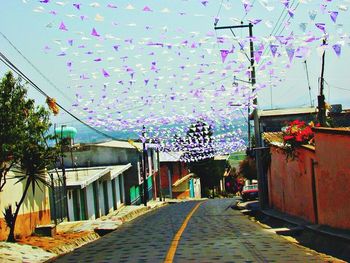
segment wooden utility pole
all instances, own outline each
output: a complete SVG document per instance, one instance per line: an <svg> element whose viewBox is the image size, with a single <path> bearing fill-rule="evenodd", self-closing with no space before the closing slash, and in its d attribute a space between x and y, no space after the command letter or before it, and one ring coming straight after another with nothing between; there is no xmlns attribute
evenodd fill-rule
<svg viewBox="0 0 350 263"><path fill-rule="evenodd" d="M325 103L324 88L324 75L325 57L325 49L322 56L322 59L321 74L320 81L320 95L318 95L318 119L319 123L321 126L325 126L326 122L326 112ZM326 44L326 38L324 38L323 41L323 46L327 45Z"/></svg>
<svg viewBox="0 0 350 263"><path fill-rule="evenodd" d="M253 101L255 108L253 112L254 118L255 149L256 163L257 173L259 192L259 199L260 207L263 209L267 208L268 204L268 199L267 178L265 173L264 175L263 161L262 163L263 152L266 147L262 147L260 131L260 126L257 107L257 98L255 97ZM252 86L252 92L254 93L255 89L254 85L256 84L256 77L254 55L253 32L253 24L249 23L248 25L228 26L216 27L215 25L215 30L224 29L230 29L233 35L236 36L232 30L236 28L247 28L247 26L249 30L250 56L249 60L250 62L250 72L251 70L250 79L250 83ZM250 119L249 121L250 113L250 105L248 105L248 151L251 152L251 136Z"/></svg>

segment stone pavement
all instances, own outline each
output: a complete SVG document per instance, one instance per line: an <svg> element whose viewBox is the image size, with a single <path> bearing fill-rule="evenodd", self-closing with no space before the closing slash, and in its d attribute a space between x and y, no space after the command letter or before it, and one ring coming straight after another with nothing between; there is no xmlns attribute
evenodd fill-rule
<svg viewBox="0 0 350 263"><path fill-rule="evenodd" d="M174 262L304 262L341 262L336 259L328 256L319 254L312 250L299 246L265 230L238 211L231 208L236 201L235 199L215 199L203 202L192 216L180 239L175 255ZM196 205L198 201L169 205L120 226L118 230L104 236L98 240L55 260L58 262L163 262L173 239L186 217Z"/></svg>
<svg viewBox="0 0 350 263"><path fill-rule="evenodd" d="M57 225L57 235L55 238L47 237L30 237L20 240L21 244L15 243L0 242L0 262L44 262L51 258L55 257L60 254L65 254L77 248L100 238L95 232L95 229L102 229L115 230L123 224L139 216L171 202L181 202L168 199L165 201L150 200L146 207L142 205L138 206L125 206L120 209L100 218L95 220L91 220L72 222L64 222ZM47 251L37 246L43 246Z"/></svg>
<svg viewBox="0 0 350 263"><path fill-rule="evenodd" d="M48 252L40 248L27 245L20 244L14 243L0 242L0 262L3 263L12 263L16 262L20 263L24 262L29 263L44 262L49 259L57 255Z"/></svg>

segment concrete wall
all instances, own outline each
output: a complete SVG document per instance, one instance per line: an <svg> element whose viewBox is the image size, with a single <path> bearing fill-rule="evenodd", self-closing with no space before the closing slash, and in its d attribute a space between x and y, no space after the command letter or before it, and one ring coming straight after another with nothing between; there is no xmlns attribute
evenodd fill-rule
<svg viewBox="0 0 350 263"><path fill-rule="evenodd" d="M175 183L178 180L188 174L188 171L184 163L178 162L161 162L160 166L161 186L163 193L168 196L172 196L171 195L170 191L174 193L174 189L172 189L171 185ZM172 197L176 198L179 194L179 191L175 190L178 192ZM170 183L169 177L169 173L171 176L171 181ZM189 191L188 193L188 198L189 196Z"/></svg>
<svg viewBox="0 0 350 263"><path fill-rule="evenodd" d="M125 199L125 203L130 205L130 187L134 185L139 185L139 172L137 166L140 157L140 153L135 150L137 149L129 148L108 147L104 146L88 146L84 146L80 148L73 151L73 161L72 163L71 153L67 152L64 161L66 167L71 167L75 165L78 167L88 167L110 165L118 165L130 163L133 166L124 173L125 177L124 183L125 193L124 191ZM104 206L102 203L102 207L99 208L104 215ZM102 187L99 189L102 190Z"/></svg>
<svg viewBox="0 0 350 263"><path fill-rule="evenodd" d="M50 218L49 195L48 188L42 185L40 186L43 191L41 191L37 186L36 188L34 197L31 187L29 190L26 198L20 210L19 215L16 222L15 235L19 237L23 237L31 235L36 225L45 224L49 224L51 219ZM8 205L12 205L13 213L15 209L15 203L19 201L22 195L26 181L20 182L22 183L15 184L16 180L12 179L7 181L7 183L2 192L0 192L0 240L5 240L7 237L9 231L3 218L3 214L4 210ZM9 172L8 176L12 177L16 174Z"/></svg>
<svg viewBox="0 0 350 263"><path fill-rule="evenodd" d="M318 218L320 224L330 225L337 228L350 229L350 205L349 207L350 194L350 130L342 132L338 132L335 130L318 128L315 134L317 163L316 168L317 201L318 209Z"/></svg>
<svg viewBox="0 0 350 263"><path fill-rule="evenodd" d="M280 147L271 147L271 166L268 174L270 207L274 208L283 212L297 216L309 221L314 222L315 218L314 212L312 192L312 169L311 160L315 158L315 154L313 151L302 148L297 150L298 158L294 160L286 160L286 156Z"/></svg>
<svg viewBox="0 0 350 263"><path fill-rule="evenodd" d="M348 203L350 199L350 164L349 160L350 152L350 131L340 131L335 129L317 128L315 131L315 138L316 146L314 151L304 148L297 149L298 158L294 160L290 160L286 161L286 156L280 148L271 145L271 166L268 174L269 190L269 200L270 206L283 212L303 218L311 222L343 229L350 229L350 207ZM311 164L314 159L314 165Z"/></svg>

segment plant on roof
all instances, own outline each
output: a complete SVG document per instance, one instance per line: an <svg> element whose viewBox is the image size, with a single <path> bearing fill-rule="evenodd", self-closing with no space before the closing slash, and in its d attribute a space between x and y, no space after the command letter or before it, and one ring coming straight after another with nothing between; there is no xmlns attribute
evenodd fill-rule
<svg viewBox="0 0 350 263"><path fill-rule="evenodd" d="M308 123L307 125L304 121L295 120L289 123L289 124L283 132L283 138L284 150L286 154L287 158L289 158L293 159L297 157L296 154L296 148L301 146L302 145L308 145L306 144L313 145L314 143L314 133L311 128L315 126L313 122Z"/></svg>

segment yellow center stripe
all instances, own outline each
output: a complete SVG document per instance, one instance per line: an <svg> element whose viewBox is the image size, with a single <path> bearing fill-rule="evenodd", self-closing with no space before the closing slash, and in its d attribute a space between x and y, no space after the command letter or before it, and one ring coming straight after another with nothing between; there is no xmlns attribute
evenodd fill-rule
<svg viewBox="0 0 350 263"><path fill-rule="evenodd" d="M203 202L200 202L195 206L187 216L184 221L180 228L174 237L169 248L167 255L164 262L166 263L170 263L173 262L173 261L176 251L178 244L181 238L181 236L187 226L188 223L190 219L195 212L198 208Z"/></svg>

